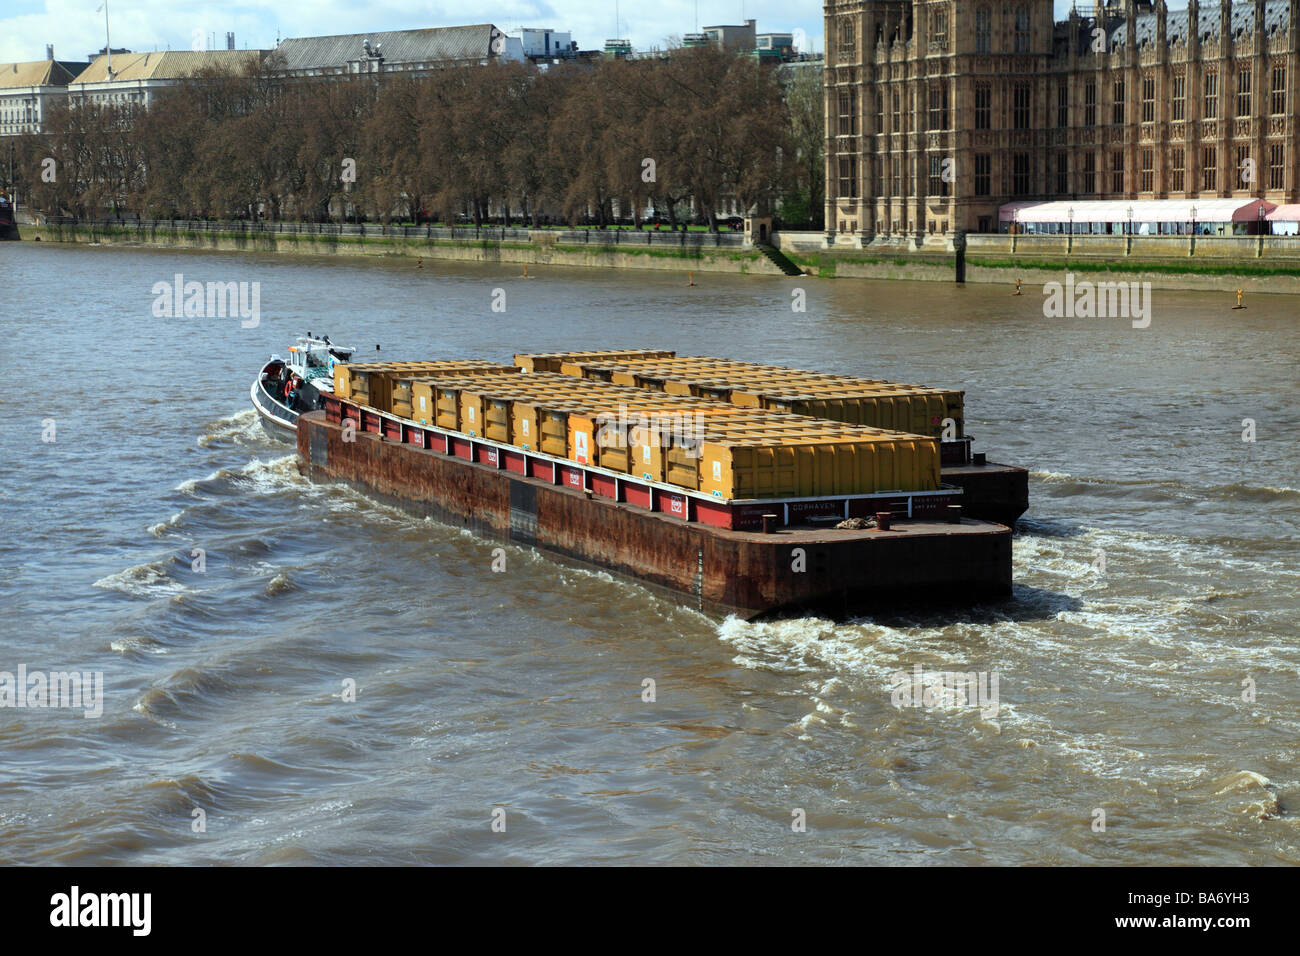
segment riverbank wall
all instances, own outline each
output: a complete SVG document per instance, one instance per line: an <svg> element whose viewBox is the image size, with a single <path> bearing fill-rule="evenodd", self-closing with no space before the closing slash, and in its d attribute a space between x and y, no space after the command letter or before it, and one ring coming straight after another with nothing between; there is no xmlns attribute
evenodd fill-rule
<svg viewBox="0 0 1300 956"><path fill-rule="evenodd" d="M1019 280L1030 286L1061 280L1066 272L1096 282L1149 282L1152 288L1166 289L1300 294L1300 238L1275 236L1047 236L967 235L965 281L1013 285ZM775 240L782 252L805 272L823 277L882 278L955 282L956 251L950 238L929 237L920 244L914 240L878 240L853 246L836 245L825 249L822 234L778 233Z"/></svg>
<svg viewBox="0 0 1300 956"><path fill-rule="evenodd" d="M371 256L528 265L782 276L781 268L738 233L723 234L613 230L569 230L286 223L157 222L49 223L24 228L26 240L321 255ZM1059 236L970 235L966 237L966 282L1035 285L1061 280L1067 272L1098 282L1148 282L1152 288L1300 294L1300 239L1295 237ZM827 246L823 233L773 233L773 244L807 276L954 282L956 253L950 238L934 237Z"/></svg>
<svg viewBox="0 0 1300 956"><path fill-rule="evenodd" d="M160 222L98 224L51 223L25 229L25 237L44 241L314 255L373 256L529 265L771 275L782 276L781 269L736 233L723 234L605 230L541 230L463 227L448 228L340 224Z"/></svg>

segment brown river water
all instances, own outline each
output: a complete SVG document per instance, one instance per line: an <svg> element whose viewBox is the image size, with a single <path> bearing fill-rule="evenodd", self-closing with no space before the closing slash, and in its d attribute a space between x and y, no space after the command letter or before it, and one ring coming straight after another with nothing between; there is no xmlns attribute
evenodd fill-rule
<svg viewBox="0 0 1300 956"><path fill-rule="evenodd" d="M0 862L109 864L640 863L1021 864L1300 863L1300 402L1300 299L1258 295L1234 312L1230 294L1153 291L1149 328L1122 318L1045 318L1041 290L970 285L698 275L556 269L423 263L20 244L0 245L5 282L0 401L0 671L102 673L102 708L18 706L0 690ZM507 572L491 573L493 543L297 476L290 447L262 436L247 391L258 363L309 329L390 359L509 356L517 351L646 346L963 388L977 450L1032 470L1031 507L1015 539L1015 598L960 613L762 623L709 619L612 576L564 567L528 550L507 547ZM260 283L260 319L157 317L153 286L184 279ZM896 674L995 673L997 706L895 706ZM807 312L791 311L794 288L806 290Z"/></svg>

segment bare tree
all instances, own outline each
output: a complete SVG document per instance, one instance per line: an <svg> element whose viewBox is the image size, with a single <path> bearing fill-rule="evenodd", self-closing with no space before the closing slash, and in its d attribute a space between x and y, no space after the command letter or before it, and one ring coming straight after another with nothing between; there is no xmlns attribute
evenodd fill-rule
<svg viewBox="0 0 1300 956"><path fill-rule="evenodd" d="M48 183L31 174L30 202L50 212L89 216L130 212L155 216L200 215L328 220L337 213L383 219L435 217L454 223L461 213L480 225L498 216L509 225L517 208L534 227L553 219L609 225L616 205L640 229L647 206L676 226L683 209L716 230L718 209L733 200L746 210L820 196L820 98L799 81L790 85L788 109L774 71L754 60L708 49L675 49L661 59L560 66L543 73L524 63L440 69L416 77L359 75L286 79L277 54L238 73L208 70L156 95L148 111L99 104L76 97L50 110L44 134L20 138L17 149L32 172L43 158L55 158L60 175Z"/></svg>

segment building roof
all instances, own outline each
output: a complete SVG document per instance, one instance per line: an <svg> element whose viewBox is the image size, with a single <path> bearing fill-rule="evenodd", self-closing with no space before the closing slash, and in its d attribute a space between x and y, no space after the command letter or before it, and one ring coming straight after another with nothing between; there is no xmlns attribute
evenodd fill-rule
<svg viewBox="0 0 1300 956"><path fill-rule="evenodd" d="M30 87L51 85L60 86L66 85L72 78L72 73L59 62L52 60L42 60L29 62L0 64L0 88Z"/></svg>
<svg viewBox="0 0 1300 956"><path fill-rule="evenodd" d="M1133 222L1199 222L1256 221L1259 217L1259 207L1269 212L1277 208L1275 204L1259 199L1217 199L1200 199L1065 201L1017 201L1000 206L999 220L1003 222L1040 223L1095 222L1120 223L1129 221L1130 208Z"/></svg>
<svg viewBox="0 0 1300 956"><path fill-rule="evenodd" d="M1254 34L1254 5L1237 2L1232 5L1230 29L1234 38ZM1265 28L1268 34L1287 30L1289 22L1289 0L1269 0L1265 6ZM1217 39L1220 27L1220 8L1214 0L1209 0L1200 8L1198 18L1199 34L1202 39ZM1167 43L1186 42L1188 31L1188 10L1170 10L1167 15ZM1136 34L1139 46L1155 43L1157 38L1157 14L1144 12L1136 17ZM1110 33L1111 46L1124 46L1127 34L1127 25L1122 23Z"/></svg>
<svg viewBox="0 0 1300 956"><path fill-rule="evenodd" d="M256 50L217 50L213 51L174 51L116 54L112 56L113 82L132 82L151 79L175 79L191 76L204 69L217 68L235 71L250 63L257 63L266 51ZM78 84L108 82L108 55L99 55L87 68L71 82Z"/></svg>
<svg viewBox="0 0 1300 956"><path fill-rule="evenodd" d="M283 39L277 49L285 61L284 68L290 72L299 71L345 69L349 62L366 58L364 43L369 40L372 50L380 47L386 65L477 60L494 55L493 39L504 34L491 23L465 26Z"/></svg>

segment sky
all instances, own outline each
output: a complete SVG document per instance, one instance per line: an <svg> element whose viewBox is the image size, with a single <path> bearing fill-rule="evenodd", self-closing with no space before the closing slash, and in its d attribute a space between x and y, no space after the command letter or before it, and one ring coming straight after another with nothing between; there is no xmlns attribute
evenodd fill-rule
<svg viewBox="0 0 1300 956"><path fill-rule="evenodd" d="M368 3L363 0L248 0L226 3L185 0L109 0L111 45L142 52L151 50L210 48L215 34L217 48L224 48L226 32L234 31L238 48L274 48L277 37L315 36L491 22L509 32L521 27L550 27L571 33L582 49L602 49L605 39L615 37L616 6L620 33L638 49L664 46L667 38L691 32L698 26L738 23L744 18L756 18L759 31L800 31L817 53L824 50L821 0L516 0L387 0ZM0 6L0 63L44 59L46 43L53 43L58 59L82 59L105 46L104 13L96 11L102 0L5 0ZM1058 16L1069 9L1069 0L1055 0Z"/></svg>

